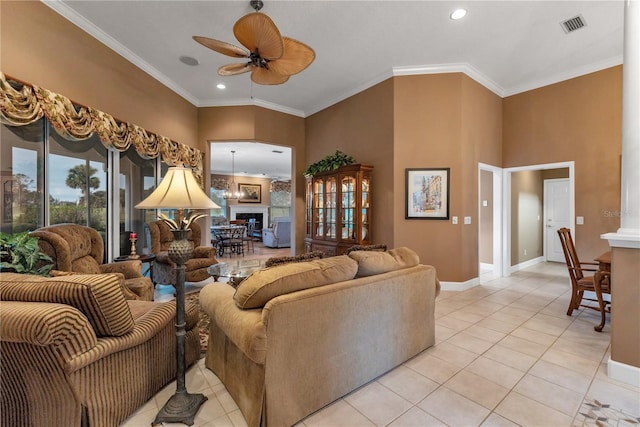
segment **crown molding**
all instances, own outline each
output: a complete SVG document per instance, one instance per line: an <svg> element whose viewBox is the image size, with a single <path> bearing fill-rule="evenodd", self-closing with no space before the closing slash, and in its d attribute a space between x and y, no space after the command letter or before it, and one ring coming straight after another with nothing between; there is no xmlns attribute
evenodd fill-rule
<svg viewBox="0 0 640 427"><path fill-rule="evenodd" d="M40 0L47 6L89 34L126 59L195 106L198 106L198 100L176 83L163 74L113 38L107 34L74 10L61 1L55 0Z"/></svg>
<svg viewBox="0 0 640 427"><path fill-rule="evenodd" d="M567 72L561 73L546 79L533 81L524 85L517 86L506 90L502 97L506 97L532 90L540 88L557 83L599 71L619 65L623 63L623 55L617 55L608 59L598 62L575 68Z"/></svg>
<svg viewBox="0 0 640 427"><path fill-rule="evenodd" d="M453 73L463 73L499 96L503 98L505 91L502 87L468 63L452 63L450 64L441 64L417 66L413 66L393 67L393 76L419 75Z"/></svg>

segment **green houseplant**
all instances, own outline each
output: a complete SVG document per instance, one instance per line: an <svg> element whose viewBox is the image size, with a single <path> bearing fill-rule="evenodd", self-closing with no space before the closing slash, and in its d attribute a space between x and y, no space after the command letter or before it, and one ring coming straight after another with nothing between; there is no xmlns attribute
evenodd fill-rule
<svg viewBox="0 0 640 427"><path fill-rule="evenodd" d="M302 173L307 177L313 176L319 172L330 171L342 166L353 164L356 162L354 158L344 153L339 150L337 150L333 155L329 155L319 161L312 164L308 166L306 170Z"/></svg>
<svg viewBox="0 0 640 427"><path fill-rule="evenodd" d="M34 237L30 237L28 232L21 233L13 234L0 233L0 271L13 272L27 274L33 274L47 276L53 266L53 259L39 250L38 243L38 239Z"/></svg>

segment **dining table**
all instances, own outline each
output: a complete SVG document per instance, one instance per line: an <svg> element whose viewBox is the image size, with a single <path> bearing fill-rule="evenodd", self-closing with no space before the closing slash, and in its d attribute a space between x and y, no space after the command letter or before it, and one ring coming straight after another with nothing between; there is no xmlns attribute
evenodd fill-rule
<svg viewBox="0 0 640 427"><path fill-rule="evenodd" d="M218 256L223 256L228 249L228 255L237 254L244 254L242 237L246 229L245 225L231 224L211 226L212 239L211 240L212 246L217 249Z"/></svg>

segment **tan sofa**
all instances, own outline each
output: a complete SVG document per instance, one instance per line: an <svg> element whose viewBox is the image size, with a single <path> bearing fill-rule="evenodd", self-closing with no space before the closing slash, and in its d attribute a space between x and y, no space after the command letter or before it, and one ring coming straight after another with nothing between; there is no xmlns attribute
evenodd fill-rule
<svg viewBox="0 0 640 427"><path fill-rule="evenodd" d="M0 272L0 368L0 426L71 426L116 427L176 376L175 335L175 302L159 303L124 299L125 284L122 274L78 274L56 277L45 277ZM200 344L197 326L199 315L197 305L187 305L186 361L191 366L200 356Z"/></svg>
<svg viewBox="0 0 640 427"><path fill-rule="evenodd" d="M397 366L434 344L434 306L439 287L434 267L419 264L418 256L407 247L385 252L360 251L340 256L271 267L252 274L235 289L224 283L207 284L200 294L200 304L211 319L206 365L219 377L237 403L249 426L290 426L310 414Z"/></svg>

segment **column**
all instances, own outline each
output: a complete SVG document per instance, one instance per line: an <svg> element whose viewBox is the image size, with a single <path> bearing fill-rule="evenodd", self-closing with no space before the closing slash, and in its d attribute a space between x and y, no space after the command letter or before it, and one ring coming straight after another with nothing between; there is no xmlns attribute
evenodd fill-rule
<svg viewBox="0 0 640 427"><path fill-rule="evenodd" d="M625 0L624 33L622 139L622 160L620 226L616 233L607 233L601 237L607 239L612 249L612 291L611 336L611 357L608 363L608 374L611 378L640 387L640 335L637 328L640 323L640 246L640 51L640 0Z"/></svg>

